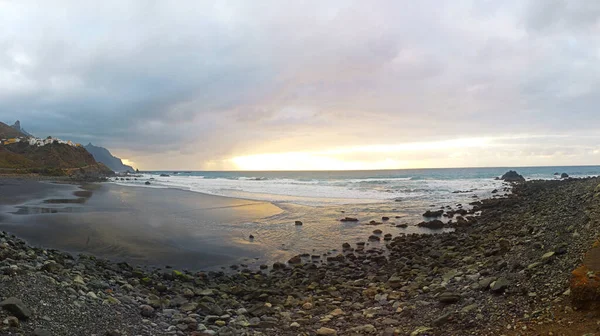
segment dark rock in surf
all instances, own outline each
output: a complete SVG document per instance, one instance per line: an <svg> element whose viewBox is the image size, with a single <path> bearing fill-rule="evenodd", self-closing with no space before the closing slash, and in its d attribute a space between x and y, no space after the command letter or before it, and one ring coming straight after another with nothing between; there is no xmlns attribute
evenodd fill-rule
<svg viewBox="0 0 600 336"><path fill-rule="evenodd" d="M145 185L150 185L151 184L148 180L147 182L146 180Z"/></svg>
<svg viewBox="0 0 600 336"><path fill-rule="evenodd" d="M525 178L521 175L516 172L517 171L510 170L499 178L501 179L499 180L503 180L507 182L525 182Z"/></svg>
<svg viewBox="0 0 600 336"><path fill-rule="evenodd" d="M160 174L160 177L170 177L170 175L166 174Z"/></svg>
<svg viewBox="0 0 600 336"><path fill-rule="evenodd" d="M564 178L569 178L569 175L567 173L563 173L559 176L561 176L561 178L566 179Z"/></svg>

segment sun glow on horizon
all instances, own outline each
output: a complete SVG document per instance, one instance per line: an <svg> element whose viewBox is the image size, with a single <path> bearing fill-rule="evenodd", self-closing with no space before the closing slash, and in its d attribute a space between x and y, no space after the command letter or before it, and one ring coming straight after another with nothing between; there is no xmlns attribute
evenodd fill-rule
<svg viewBox="0 0 600 336"><path fill-rule="evenodd" d="M136 166L135 162L130 160L121 158L122 163L125 165L126 165L136 168Z"/></svg>
<svg viewBox="0 0 600 336"><path fill-rule="evenodd" d="M319 151L305 152L290 152L257 154L233 157L230 161L237 169L249 171L288 170L368 170L422 168L425 160L414 159L419 152L431 152L447 150L457 150L480 147L491 147L491 138L469 138L442 141L395 144L387 144L336 148ZM375 154L376 158L363 159L355 157L363 157Z"/></svg>

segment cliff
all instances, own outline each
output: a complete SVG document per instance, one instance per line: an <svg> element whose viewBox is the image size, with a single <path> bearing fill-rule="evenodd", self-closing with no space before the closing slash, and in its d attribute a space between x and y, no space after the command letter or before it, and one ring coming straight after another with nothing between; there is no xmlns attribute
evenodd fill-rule
<svg viewBox="0 0 600 336"><path fill-rule="evenodd" d="M95 146L90 143L84 147L94 158L98 162L102 163L112 170L116 172L124 172L128 171L133 172L136 170L132 167L124 164L121 159L111 154L105 147Z"/></svg>

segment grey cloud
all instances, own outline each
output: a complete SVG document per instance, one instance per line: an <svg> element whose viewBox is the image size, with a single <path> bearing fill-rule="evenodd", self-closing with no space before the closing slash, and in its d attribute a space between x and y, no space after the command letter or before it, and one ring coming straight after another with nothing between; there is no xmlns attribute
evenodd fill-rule
<svg viewBox="0 0 600 336"><path fill-rule="evenodd" d="M94 4L75 1L59 1L45 7L34 2L0 2L0 120L7 122L19 118L30 132L104 145L160 169L160 156L169 155L190 168L248 153L312 150L330 147L423 141L517 133L542 134L594 132L600 125L595 107L599 102L597 63L599 41L596 24L600 7L591 1L507 1L446 1L327 1L218 1L187 2L109 1Z"/></svg>

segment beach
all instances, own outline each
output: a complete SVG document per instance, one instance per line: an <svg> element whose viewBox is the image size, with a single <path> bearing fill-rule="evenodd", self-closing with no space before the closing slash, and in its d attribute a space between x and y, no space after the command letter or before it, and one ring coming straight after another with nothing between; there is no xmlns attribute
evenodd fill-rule
<svg viewBox="0 0 600 336"><path fill-rule="evenodd" d="M74 257L58 250L35 248L16 237L2 234L1 243L3 286L0 290L2 298L15 297L28 307L31 316L20 323L19 329L3 328L28 332L41 328L57 335L105 334L110 335L475 335L536 335L550 331L557 335L572 335L595 328L594 312L578 311L569 294L570 274L599 235L597 209L599 204L594 195L600 178L531 181L516 185L508 196L491 198L474 204L467 217L476 214L476 220L441 234L419 234L397 235L386 241L369 240L367 235L360 242L341 241L337 253L280 261L256 270L246 267L224 272L188 272L175 268L155 268L133 263L118 263L86 255ZM250 215L262 214L264 204L252 204ZM60 192L77 192L81 187L59 185ZM89 319L89 313L99 317L97 323L80 323ZM49 187L34 190L39 195ZM106 192L117 192L110 185ZM226 198L225 203L240 201ZM32 243L35 235L26 240Z"/></svg>

